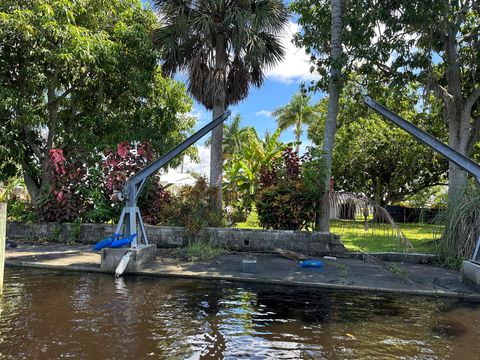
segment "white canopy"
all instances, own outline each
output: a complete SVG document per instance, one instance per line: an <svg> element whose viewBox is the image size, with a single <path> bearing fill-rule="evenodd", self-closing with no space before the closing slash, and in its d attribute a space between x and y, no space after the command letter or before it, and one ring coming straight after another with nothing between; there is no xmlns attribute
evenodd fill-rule
<svg viewBox="0 0 480 360"><path fill-rule="evenodd" d="M171 184L168 188L169 191L173 191L174 193L181 187L187 185L194 185L196 181L190 174L186 173L179 173L172 169L169 169L168 173L160 175L160 185L165 186Z"/></svg>

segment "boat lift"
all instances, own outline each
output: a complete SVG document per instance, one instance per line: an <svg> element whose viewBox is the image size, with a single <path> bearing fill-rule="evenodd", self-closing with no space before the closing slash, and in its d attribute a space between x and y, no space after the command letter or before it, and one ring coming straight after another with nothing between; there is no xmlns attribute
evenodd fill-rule
<svg viewBox="0 0 480 360"><path fill-rule="evenodd" d="M158 159L127 180L123 186L121 197L125 201L125 205L122 211L119 222L116 228L115 234L123 234L124 238L132 239L130 244L131 248L136 248L139 243L143 241L145 245L148 245L148 240L140 210L137 205L137 201L149 177L151 176L166 164L185 150L213 129L221 124L230 116L231 112L228 110L214 119L180 144ZM140 233L140 236L136 235Z"/></svg>
<svg viewBox="0 0 480 360"><path fill-rule="evenodd" d="M480 185L480 165L451 147L440 141L430 134L424 131L401 117L375 101L368 96L365 96L364 101L368 106L381 115L385 117L396 125L401 128L421 142L428 146L445 157L450 161L454 163L465 171L472 175L475 179L479 187ZM480 263L480 235L470 261L477 263Z"/></svg>

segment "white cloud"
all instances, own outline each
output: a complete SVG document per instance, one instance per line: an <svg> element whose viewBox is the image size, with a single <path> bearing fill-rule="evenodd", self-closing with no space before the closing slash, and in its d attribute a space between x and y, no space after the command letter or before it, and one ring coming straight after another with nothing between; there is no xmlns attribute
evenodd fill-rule
<svg viewBox="0 0 480 360"><path fill-rule="evenodd" d="M300 143L300 148L299 150L301 155L305 154L307 147L313 146L314 145L312 141L307 139L308 140L303 140L301 144Z"/></svg>
<svg viewBox="0 0 480 360"><path fill-rule="evenodd" d="M264 110L260 110L255 113L255 115L260 116L268 117L272 117L272 111Z"/></svg>
<svg viewBox="0 0 480 360"><path fill-rule="evenodd" d="M203 125L209 120L211 120L211 114L203 107L199 105L195 104L189 114L191 116L196 118L197 120L197 125Z"/></svg>
<svg viewBox="0 0 480 360"><path fill-rule="evenodd" d="M309 57L306 53L304 48L298 48L292 43L293 35L298 32L300 29L299 25L291 21L290 21L283 35L281 42L284 47L286 52L284 60L276 66L266 72L266 77L283 83L287 83L314 80L318 79L319 75L310 73L310 68Z"/></svg>
<svg viewBox="0 0 480 360"><path fill-rule="evenodd" d="M205 146L201 145L197 146L198 150L198 154L200 161L199 163L194 163L189 157L185 157L183 169L184 172L191 171L198 173L205 176L209 179L210 169L210 147ZM180 172L180 167L175 170Z"/></svg>

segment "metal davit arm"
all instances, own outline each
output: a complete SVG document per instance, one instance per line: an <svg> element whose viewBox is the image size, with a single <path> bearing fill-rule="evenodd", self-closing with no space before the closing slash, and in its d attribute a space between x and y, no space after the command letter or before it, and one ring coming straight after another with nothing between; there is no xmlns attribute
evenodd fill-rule
<svg viewBox="0 0 480 360"><path fill-rule="evenodd" d="M454 163L473 176L476 180L478 185L480 186L480 165L444 143L440 141L428 133L422 130L388 109L367 96L364 98L364 102L370 107L378 113L382 115L407 132L423 143L444 156L450 161Z"/></svg>
<svg viewBox="0 0 480 360"><path fill-rule="evenodd" d="M479 187L480 185L480 165L472 160L434 137L401 117L375 101L368 96L366 96L363 101L371 108L413 136L418 140L444 156L450 161L454 163L474 177ZM474 252L472 258L473 261L479 261L480 249L480 238L479 238Z"/></svg>
<svg viewBox="0 0 480 360"><path fill-rule="evenodd" d="M138 234L137 227L137 218L140 229L141 236L146 245L148 241L140 212L137 206L137 201L142 191L147 180L151 176L167 163L184 151L209 132L221 124L230 116L231 112L228 110L221 115L213 120L191 136L164 155L140 171L129 179L125 185L126 191L126 203L121 215L119 222L116 229L116 233L121 233L125 236L132 236ZM136 247L138 243L139 236L134 236L131 246ZM123 229L125 224L125 231Z"/></svg>
<svg viewBox="0 0 480 360"><path fill-rule="evenodd" d="M128 204L132 205L136 202L146 180L158 170L193 144L217 126L225 121L231 114L230 110L228 110L221 115L213 120L167 153L143 169L128 180L127 184L129 192L128 200Z"/></svg>

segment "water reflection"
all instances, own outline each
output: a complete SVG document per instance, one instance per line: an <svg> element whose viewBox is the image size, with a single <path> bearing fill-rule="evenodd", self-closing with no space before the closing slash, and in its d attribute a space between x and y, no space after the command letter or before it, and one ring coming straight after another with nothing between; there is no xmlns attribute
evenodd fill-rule
<svg viewBox="0 0 480 360"><path fill-rule="evenodd" d="M58 273L7 269L4 294L0 301L0 358L53 359L68 357L87 359L124 359L135 358L202 359L272 358L277 359L356 359L363 358L380 359L401 357L416 359L475 359L480 350L480 308L478 303L428 299L423 298L315 291L258 285L240 285L224 282L203 282L148 278L117 278L95 274Z"/></svg>

